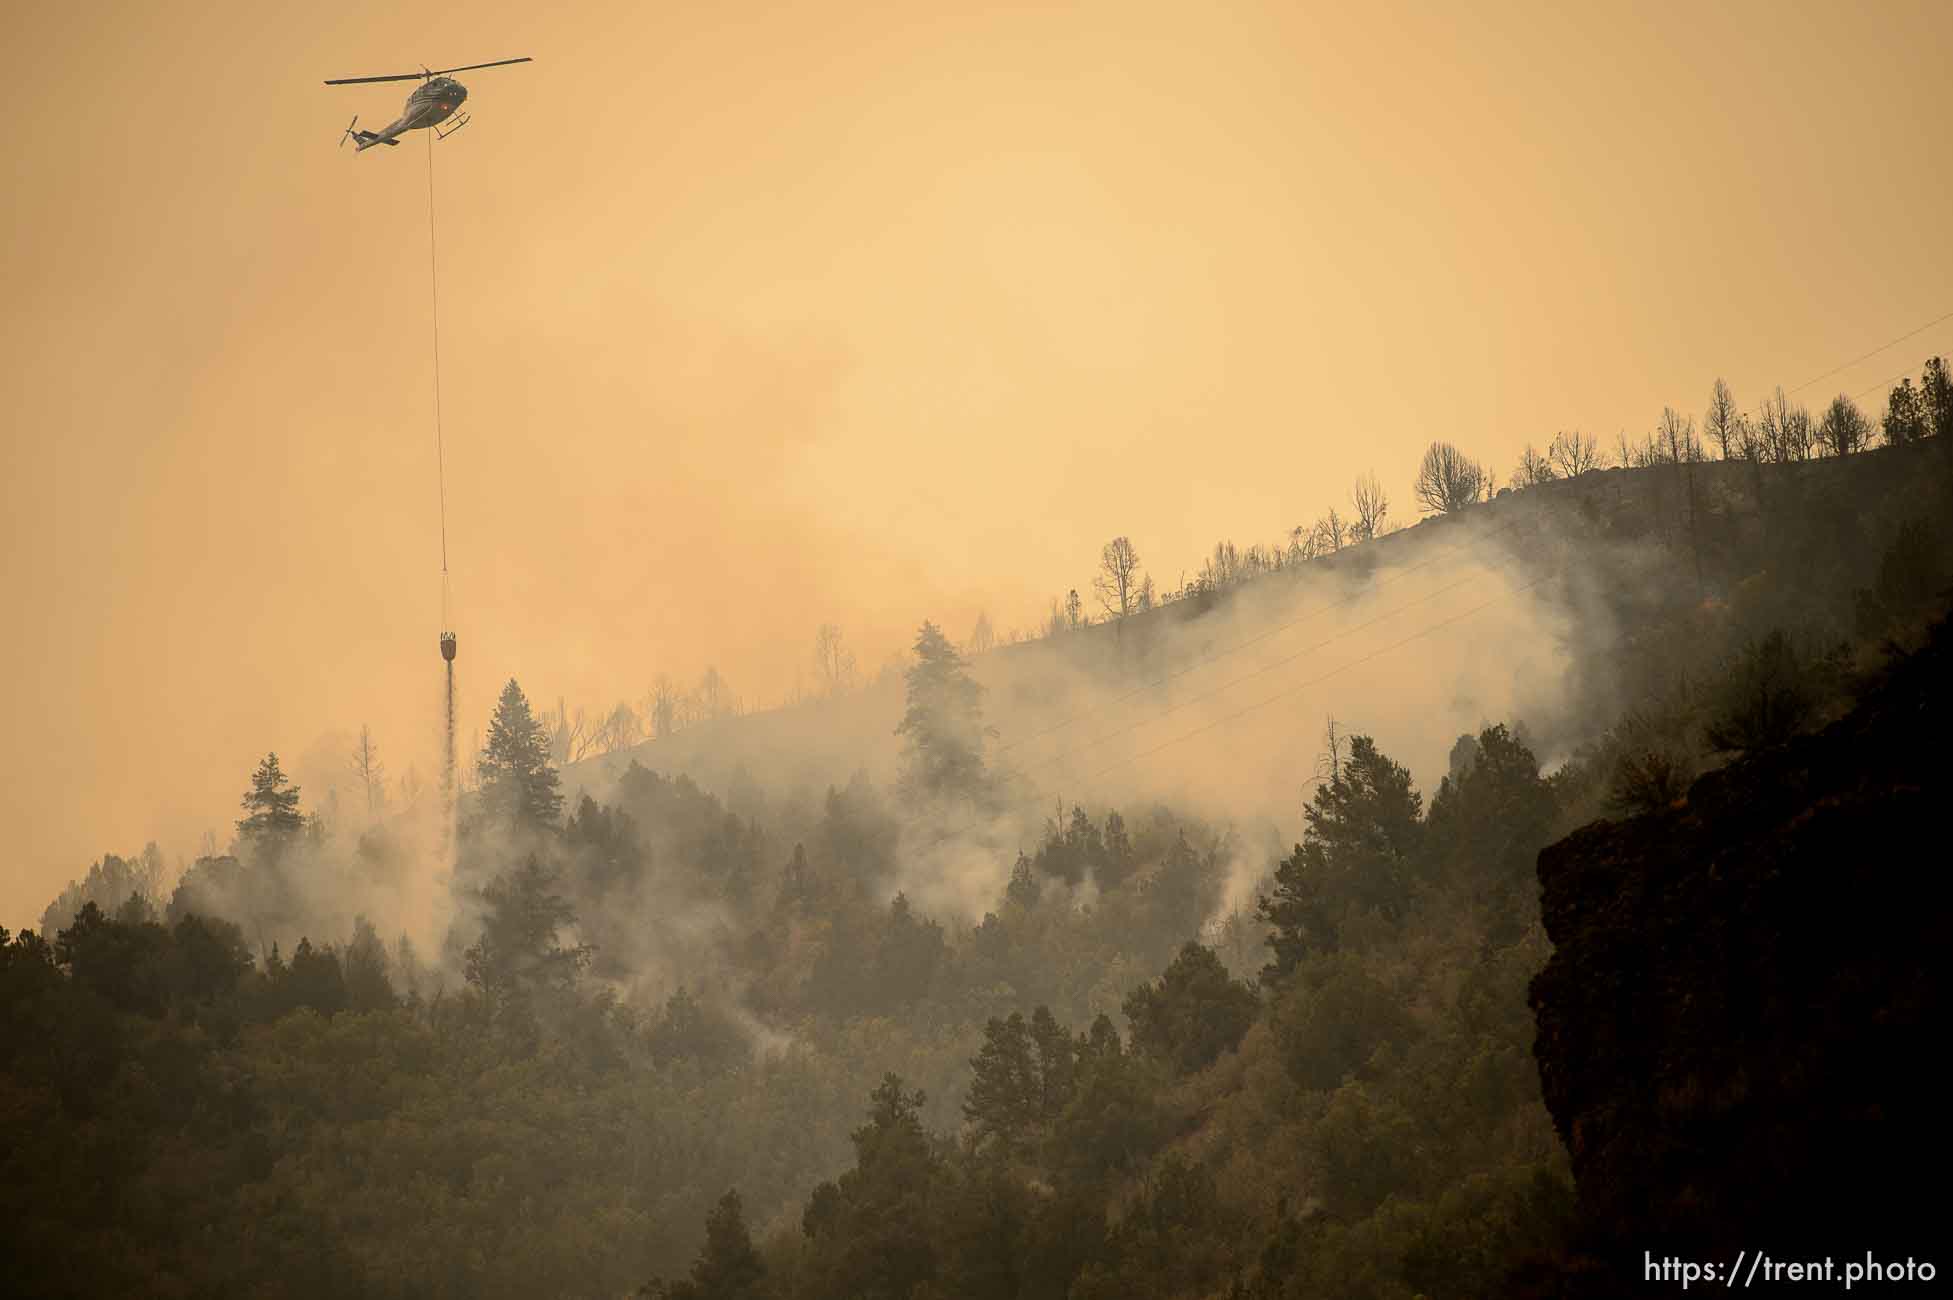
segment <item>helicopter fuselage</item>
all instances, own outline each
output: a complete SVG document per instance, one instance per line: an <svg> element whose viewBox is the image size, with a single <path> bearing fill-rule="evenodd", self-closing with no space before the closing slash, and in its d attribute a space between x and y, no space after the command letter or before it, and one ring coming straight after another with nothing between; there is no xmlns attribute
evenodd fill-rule
<svg viewBox="0 0 1953 1300"><path fill-rule="evenodd" d="M449 119L466 100L468 92L465 86L450 77L441 76L426 80L409 95L400 116L385 128L377 132L354 132L357 148L363 150L379 143L394 144L399 136L409 130L432 128Z"/></svg>

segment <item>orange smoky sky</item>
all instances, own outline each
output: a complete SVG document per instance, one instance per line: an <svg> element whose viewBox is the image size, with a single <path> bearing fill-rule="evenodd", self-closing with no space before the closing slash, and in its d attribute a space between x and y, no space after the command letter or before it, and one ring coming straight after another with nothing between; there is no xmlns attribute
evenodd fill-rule
<svg viewBox="0 0 1953 1300"><path fill-rule="evenodd" d="M1345 500L1354 477L1374 469L1407 520L1415 461L1432 438L1448 438L1501 471L1559 429L1645 433L1666 403L1698 415L1718 374L1750 405L1953 309L1950 6L1942 1L1844 4L750 4L78 4L20 6L8 21L2 334L9 687L0 921L24 925L95 857L158 839L172 859L228 828L253 761L370 724L392 771L433 774L441 624L425 136L358 154L333 145L346 120L391 121L411 84L326 88L322 80L531 55L535 63L463 74L474 123L434 149L447 510L465 747L510 675L541 704L604 705L715 665L750 706L785 697L822 621L836 623L872 670L933 617L959 638L982 610L1003 630L1036 624L1054 593L1086 587L1101 543L1124 533L1165 588L1223 537L1265 541ZM1796 395L1816 407L1953 348L1953 321Z"/></svg>

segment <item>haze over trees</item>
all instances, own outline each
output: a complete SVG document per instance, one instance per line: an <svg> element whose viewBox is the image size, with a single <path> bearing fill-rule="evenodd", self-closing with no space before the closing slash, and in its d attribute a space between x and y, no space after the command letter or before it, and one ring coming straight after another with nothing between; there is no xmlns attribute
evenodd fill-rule
<svg viewBox="0 0 1953 1300"><path fill-rule="evenodd" d="M932 799L953 795L980 799L989 785L983 754L986 735L982 714L983 688L970 676L957 649L932 622L924 622L914 645L915 664L907 672L907 706L896 732L904 741L901 788Z"/></svg>
<svg viewBox="0 0 1953 1300"><path fill-rule="evenodd" d="M1633 635L1581 643L1563 687L1581 706L1562 718L1484 719L1448 742L1451 761L1420 787L1391 736L1364 720L1331 733L1321 771L1282 774L1303 805L1281 841L1180 798L1061 801L1000 770L982 620L961 649L932 621L918 627L903 672L898 766L795 783L655 770L655 747L601 786L563 770L574 715L538 716L514 679L503 688L439 875L417 840L410 791L388 803L375 739L364 730L352 770L367 794L367 819L318 818L274 753L244 773L235 837L173 873L158 849L101 859L49 905L38 932L0 933L0 1238L20 1294L828 1297L1376 1297L1518 1294L1511 1271L1577 1250L1568 1158L1544 1106L1527 987L1547 958L1534 864L1541 849L1597 819L1670 808L1700 772L1807 742L1921 637L1951 580L1946 443L1944 366L1930 365L1881 449L1851 397L1810 421L1778 393L1751 419L1719 383L1704 418L1670 408L1625 458L1646 468L1597 475L1595 440L1563 432L1532 458L1521 490L1487 502L1488 475L1460 455L1452 515L1526 508L1556 550L1509 557L1521 579L1568 566L1592 580L1567 591ZM1356 573L1418 532L1384 533L1385 494L1370 476L1341 504L1271 544L1217 544L1197 575L1149 609L1135 545L1097 556L1123 633L1090 632L1075 590L1053 612L1097 682L1125 693L1148 628L1191 619L1277 572ZM710 717L733 728L730 690L716 672L628 711L661 737ZM815 633L809 674L837 711L860 703L852 657L832 623ZM1320 702L1272 706L1261 720L1315 737ZM1258 760L1243 749L1219 775L1245 782Z"/></svg>

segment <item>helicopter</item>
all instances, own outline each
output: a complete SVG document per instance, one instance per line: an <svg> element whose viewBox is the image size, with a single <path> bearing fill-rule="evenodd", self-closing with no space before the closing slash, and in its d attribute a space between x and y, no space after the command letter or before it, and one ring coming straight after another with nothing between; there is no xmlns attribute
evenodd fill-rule
<svg viewBox="0 0 1953 1300"><path fill-rule="evenodd" d="M399 118L378 132L357 130L357 113L342 135L340 146L349 138L355 140L357 153L378 144L397 146L401 134L414 129L433 129L437 138L444 139L467 124L470 119L465 112L453 117L467 97L467 88L451 77L451 73L533 61L529 56L439 70L423 68L422 72L328 80L323 84L338 85L414 80L423 82L409 95ZM439 128L442 122L451 122L445 132Z"/></svg>

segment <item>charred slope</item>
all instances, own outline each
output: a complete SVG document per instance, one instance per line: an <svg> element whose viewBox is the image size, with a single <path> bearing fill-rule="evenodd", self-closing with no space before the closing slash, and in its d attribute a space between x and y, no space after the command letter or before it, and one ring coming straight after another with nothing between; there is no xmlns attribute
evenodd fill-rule
<svg viewBox="0 0 1953 1300"><path fill-rule="evenodd" d="M1949 789L1944 747L1953 724L1953 634L1942 620L1923 649L1899 662L1833 727L1703 776L1675 806L1625 823L1596 823L1541 852L1543 919L1556 952L1531 987L1544 1098L1569 1153L1590 1242L1600 1261L1640 1278L1644 1253L1776 1251L1784 1258L1930 1252L1941 1199L1923 1192L1942 1176L1947 1154L1946 1078L1935 1049L1944 1042L1949 945L1946 831Z"/></svg>

